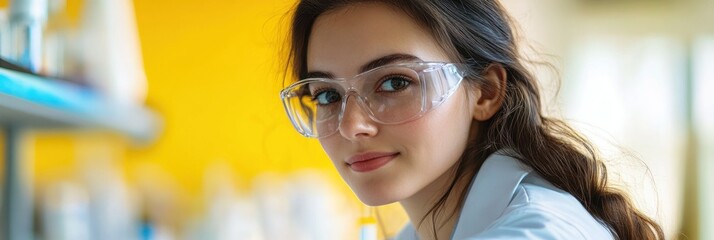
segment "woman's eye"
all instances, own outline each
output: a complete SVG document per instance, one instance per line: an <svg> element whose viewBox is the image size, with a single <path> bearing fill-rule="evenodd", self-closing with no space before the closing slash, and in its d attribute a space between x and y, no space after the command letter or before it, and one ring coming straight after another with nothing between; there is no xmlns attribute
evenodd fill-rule
<svg viewBox="0 0 714 240"><path fill-rule="evenodd" d="M332 103L337 102L341 100L341 98L340 94L333 90L329 90L325 91L322 91L318 93L314 96L314 100L315 100L321 105L326 105Z"/></svg>
<svg viewBox="0 0 714 240"><path fill-rule="evenodd" d="M411 81L402 77L391 77L384 80L381 84L381 85L378 90L380 91L393 92L398 91L404 89L410 85Z"/></svg>

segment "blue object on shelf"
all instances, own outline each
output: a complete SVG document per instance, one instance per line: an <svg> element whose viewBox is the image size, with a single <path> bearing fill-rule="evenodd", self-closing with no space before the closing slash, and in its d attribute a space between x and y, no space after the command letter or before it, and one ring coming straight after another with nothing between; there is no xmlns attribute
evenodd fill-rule
<svg viewBox="0 0 714 240"><path fill-rule="evenodd" d="M65 110L70 112L83 113L91 112L92 104L101 101L97 95L90 88L79 86L74 86L54 80L46 79L41 79L32 75L10 71L11 70L0 69L0 93L15 97L27 101L53 108Z"/></svg>
<svg viewBox="0 0 714 240"><path fill-rule="evenodd" d="M25 128L95 128L111 130L127 136L140 142L147 142L153 139L160 126L158 118L154 113L142 106L129 106L116 104L106 100L99 94L88 87L11 70L0 68L0 125L10 125Z"/></svg>

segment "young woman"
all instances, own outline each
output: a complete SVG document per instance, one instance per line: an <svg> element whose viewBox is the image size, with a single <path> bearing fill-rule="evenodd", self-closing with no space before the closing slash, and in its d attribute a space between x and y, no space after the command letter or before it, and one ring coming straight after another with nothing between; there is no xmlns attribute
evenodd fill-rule
<svg viewBox="0 0 714 240"><path fill-rule="evenodd" d="M635 209L625 195L611 188L606 182L606 169L592 145L561 121L544 116L537 81L524 66L509 18L497 0L371 0L302 0L295 9L291 31L289 66L296 81L280 93L288 114L296 129L305 136L317 138L345 181L365 204L374 206L400 202L412 222L402 230L398 239L664 239L662 230L654 221Z"/></svg>

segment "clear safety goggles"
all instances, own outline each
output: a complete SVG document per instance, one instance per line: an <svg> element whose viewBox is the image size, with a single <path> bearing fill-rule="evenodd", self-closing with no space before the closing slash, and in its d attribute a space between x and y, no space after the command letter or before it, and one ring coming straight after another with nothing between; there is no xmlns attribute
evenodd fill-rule
<svg viewBox="0 0 714 240"><path fill-rule="evenodd" d="M414 120L422 116L427 112L443 103L456 90L466 74L467 66L462 64L437 62L418 62L387 65L364 72L350 78L310 78L301 80L292 84L280 92L285 109L293 125L298 132L307 137L319 138L329 136L338 131L346 108L348 99L352 96L359 106L373 121L383 124L399 124Z"/></svg>

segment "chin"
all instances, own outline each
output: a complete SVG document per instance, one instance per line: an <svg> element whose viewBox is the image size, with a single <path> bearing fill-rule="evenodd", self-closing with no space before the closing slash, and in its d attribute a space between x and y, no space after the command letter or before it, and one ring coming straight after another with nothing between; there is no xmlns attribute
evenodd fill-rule
<svg viewBox="0 0 714 240"><path fill-rule="evenodd" d="M379 206L390 204L396 202L396 200L392 200L386 199L383 197L360 197L358 194L358 197L362 203L368 206L374 206L372 207Z"/></svg>
<svg viewBox="0 0 714 240"><path fill-rule="evenodd" d="M346 172L341 172L343 179L362 203L369 206L378 206L385 205L400 201L410 196L409 186L400 185L400 182L391 174L387 174L388 172L366 176L359 174L356 176L352 175L348 168ZM384 175L390 175L387 177Z"/></svg>
<svg viewBox="0 0 714 240"><path fill-rule="evenodd" d="M400 201L404 198L400 196L401 192L397 190L391 189L381 189L371 188L367 187L366 189L362 189L362 191L357 191L353 188L354 193L356 194L360 201L366 205L371 206L380 206L389 204Z"/></svg>

